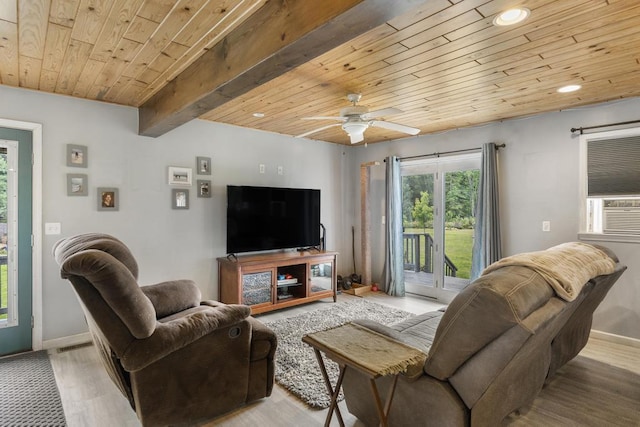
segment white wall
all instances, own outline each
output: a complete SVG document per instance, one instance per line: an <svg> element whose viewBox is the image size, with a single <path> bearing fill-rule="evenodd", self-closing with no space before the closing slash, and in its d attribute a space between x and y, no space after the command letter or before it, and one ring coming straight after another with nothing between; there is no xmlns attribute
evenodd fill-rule
<svg viewBox="0 0 640 427"><path fill-rule="evenodd" d="M506 148L499 151L503 255L543 249L564 242L577 240L579 231L578 162L578 134L571 134L570 128L636 120L640 111L640 98L511 120L385 143L359 147L351 153L351 166L349 170L350 192L345 199L349 204L344 208L354 214L359 206L359 164L378 160L382 164L372 169L372 274L374 280L381 280L384 245L381 220L384 203L384 158L392 154L402 157L478 147L487 142L506 143ZM612 248L629 269L615 285L594 316L594 329L640 339L640 264L640 244L602 242ZM353 224L346 224L344 235L354 225L359 235L360 226L359 215L350 215ZM542 220L551 221L551 232L542 232ZM360 263L359 246L358 242L356 260Z"/></svg>
<svg viewBox="0 0 640 427"><path fill-rule="evenodd" d="M636 99L549 114L362 147L346 147L195 120L157 139L137 136L137 111L131 108L0 86L0 117L43 124L43 222L62 222L62 236L43 236L43 340L49 340L83 332L86 328L79 306L69 284L59 278L59 270L51 255L51 247L58 238L84 232L106 232L121 238L130 246L140 265L142 284L175 278L190 278L198 283L205 297L216 298L218 291L216 257L225 255L225 186L230 183L321 188L322 192L322 221L328 229L328 248L340 251L338 274L350 274L353 269L351 253L351 226L356 230L356 269L360 274L360 164L376 160L381 161L389 155L407 156L476 147L490 141L508 144L500 153L502 229L505 255L541 249L566 241L576 240L578 231L578 138L570 133L569 128L638 119L640 99ZM630 268L614 287L596 313L593 328L640 339L640 298L638 294L640 287L640 244L617 243L609 245ZM166 183L167 166L195 167L195 156L212 157L213 198L198 199L192 186L191 207L187 212L170 210L170 187ZM384 245L381 222L384 200L384 168L383 164L372 169L372 263L374 281L381 276ZM95 189L101 185L120 188L120 212L98 212ZM85 172L89 175L90 197L66 197L66 174ZM65 167L66 144L88 145L89 162L87 170ZM541 232L541 220L551 220L551 233ZM260 162L268 166L266 175L257 173ZM275 172L278 165L284 166L285 174L281 177Z"/></svg>
<svg viewBox="0 0 640 427"><path fill-rule="evenodd" d="M43 236L43 341L86 332L86 326L78 303L69 283L60 278L59 269L51 254L51 247L59 238L85 232L105 232L122 239L131 249L139 264L141 285L170 279L187 278L197 282L205 298L218 299L217 263L214 258L226 255L226 185L265 185L316 188L321 190L321 220L327 228L328 249L345 252L341 246L343 177L345 157L340 146L196 120L156 139L137 136L137 109L0 86L0 118L43 123L43 222L58 222L62 224L62 236ZM167 183L167 166L191 167L195 170L196 156L212 157L212 175L199 178L212 180L212 198L197 198L195 183L191 188L189 211L171 210L171 187ZM96 187L118 187L120 196L119 212L97 212ZM89 197L67 197L66 192L66 173L88 173ZM88 169L66 167L66 144L88 145ZM259 164L266 164L266 174L259 174ZM284 175L277 175L276 168L284 166Z"/></svg>

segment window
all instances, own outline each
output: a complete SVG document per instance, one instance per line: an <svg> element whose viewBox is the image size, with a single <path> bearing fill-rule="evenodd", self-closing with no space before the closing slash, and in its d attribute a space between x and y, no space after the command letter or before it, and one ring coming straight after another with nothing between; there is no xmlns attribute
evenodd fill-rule
<svg viewBox="0 0 640 427"><path fill-rule="evenodd" d="M17 189L17 176L15 172L17 165L17 142L0 140L0 328L16 326L18 322L18 294L17 290L15 258L16 249L17 217L17 205L16 201Z"/></svg>
<svg viewBox="0 0 640 427"><path fill-rule="evenodd" d="M606 240L623 240L640 241L640 128L583 135L580 138L581 168L581 232L587 234L580 237L602 238L606 236Z"/></svg>

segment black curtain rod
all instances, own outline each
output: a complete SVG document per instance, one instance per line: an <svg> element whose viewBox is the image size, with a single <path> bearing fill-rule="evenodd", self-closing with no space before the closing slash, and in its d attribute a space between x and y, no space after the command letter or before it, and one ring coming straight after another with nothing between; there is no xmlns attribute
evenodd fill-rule
<svg viewBox="0 0 640 427"><path fill-rule="evenodd" d="M618 126L632 124L640 123L640 120L632 120L634 121L629 121L616 123L600 125L586 127L572 128L570 129L571 133L573 133L579 131L582 136L583 132L583 131L593 129Z"/></svg>
<svg viewBox="0 0 640 427"><path fill-rule="evenodd" d="M469 152L480 151L483 149L480 147L476 148L466 149L441 152L436 152L429 154L413 156L403 157L397 159L401 161L430 157L439 157L442 155L454 154L458 153ZM495 145L496 149L507 147L506 144Z"/></svg>

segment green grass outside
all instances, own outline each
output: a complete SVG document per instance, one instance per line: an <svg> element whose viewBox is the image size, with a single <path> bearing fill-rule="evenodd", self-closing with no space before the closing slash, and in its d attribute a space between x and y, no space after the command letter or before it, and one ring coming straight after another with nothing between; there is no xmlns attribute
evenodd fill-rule
<svg viewBox="0 0 640 427"><path fill-rule="evenodd" d="M445 253L456 267L458 268L456 277L470 279L474 229L451 229L445 231ZM427 233L434 237L433 229L410 228L406 228L404 233ZM424 251L421 251L421 264L425 263L425 256Z"/></svg>

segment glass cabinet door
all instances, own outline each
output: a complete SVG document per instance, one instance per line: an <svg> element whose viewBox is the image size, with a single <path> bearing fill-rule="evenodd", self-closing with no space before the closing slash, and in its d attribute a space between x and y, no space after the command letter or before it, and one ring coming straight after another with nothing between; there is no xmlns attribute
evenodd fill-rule
<svg viewBox="0 0 640 427"><path fill-rule="evenodd" d="M331 291L333 288L332 284L333 280L332 267L332 262L310 263L310 275L309 279L310 285L309 291L311 294L319 292Z"/></svg>
<svg viewBox="0 0 640 427"><path fill-rule="evenodd" d="M259 304L270 303L272 299L271 295L272 271L267 271L263 272L242 274L242 304L249 305L249 306Z"/></svg>

